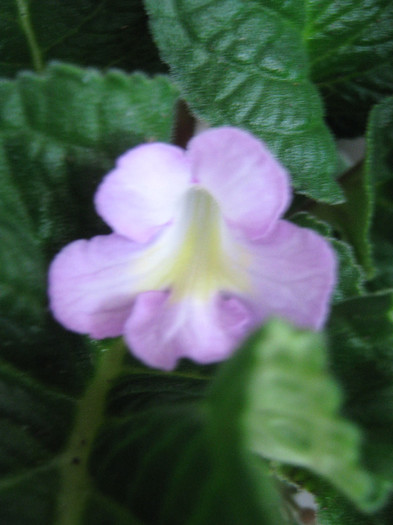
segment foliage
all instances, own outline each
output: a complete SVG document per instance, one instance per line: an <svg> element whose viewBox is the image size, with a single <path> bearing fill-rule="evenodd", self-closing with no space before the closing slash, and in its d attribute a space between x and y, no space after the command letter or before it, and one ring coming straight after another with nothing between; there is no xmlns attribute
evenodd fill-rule
<svg viewBox="0 0 393 525"><path fill-rule="evenodd" d="M323 525L389 525L392 507L389 497L393 483L393 355L392 297L393 281L393 4L388 0L345 1L297 0L124 0L106 1L3 0L0 31L0 246L0 522L9 525L161 525L258 524L299 523L285 492L287 480L312 491L319 503L318 520ZM293 177L294 197L287 219L319 232L331 241L339 260L339 275L329 320L321 334L297 330L278 320L271 321L246 340L228 362L204 367L185 362L170 373L148 369L132 358L121 340L96 341L65 331L51 318L46 299L47 266L58 250L72 240L108 232L94 211L92 197L98 184L120 154L138 144L154 141L185 143L197 120L200 125L235 125L249 130L266 142ZM361 135L366 137L365 157L355 166L343 167L337 137Z"/></svg>

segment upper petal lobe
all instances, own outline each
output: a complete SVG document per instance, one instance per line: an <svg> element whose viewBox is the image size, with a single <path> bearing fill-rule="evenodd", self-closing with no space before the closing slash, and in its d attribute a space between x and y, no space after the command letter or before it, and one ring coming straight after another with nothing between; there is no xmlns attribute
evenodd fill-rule
<svg viewBox="0 0 393 525"><path fill-rule="evenodd" d="M286 171L272 155L263 143L245 131L229 127L208 130L190 140L187 153L191 163L193 181L198 183L211 193L218 203L226 220L249 239L257 239L266 235L288 206L290 198L289 178Z"/></svg>
<svg viewBox="0 0 393 525"><path fill-rule="evenodd" d="M165 225L174 217L176 206L180 198L189 186L191 176L188 162L181 148L163 143L154 143L139 146L127 152L118 159L116 166L104 179L99 187L95 196L95 203L98 214L112 227L115 232L123 235L134 241L143 243L148 241Z"/></svg>

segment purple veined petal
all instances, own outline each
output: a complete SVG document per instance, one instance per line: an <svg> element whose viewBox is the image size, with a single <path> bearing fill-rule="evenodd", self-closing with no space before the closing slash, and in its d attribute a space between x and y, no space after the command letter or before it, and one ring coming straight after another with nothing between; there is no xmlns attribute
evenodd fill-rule
<svg viewBox="0 0 393 525"><path fill-rule="evenodd" d="M98 339L122 335L125 322L130 314L134 299L135 277L132 272L132 264L137 252L135 244L125 238L114 234L105 236L97 236L90 240L78 240L65 247L55 258L51 265L49 272L49 289L50 307L54 316L62 325L71 330L89 335Z"/></svg>
<svg viewBox="0 0 393 525"><path fill-rule="evenodd" d="M132 240L142 243L149 241L157 231L173 219L177 202L190 185L191 173L189 167L189 162L181 148L163 143L153 143L139 146L127 152L118 159L115 167L104 179L99 187L95 196L95 203L98 214L112 227L115 232L125 236Z"/></svg>
<svg viewBox="0 0 393 525"><path fill-rule="evenodd" d="M267 237L253 243L248 243L248 249L252 256L252 262L247 270L252 284L250 298L261 321L271 317L280 317L290 321L299 327L317 330L323 326L329 310L329 304L336 280L336 258L333 250L327 241L312 230L299 227L289 222L280 220Z"/></svg>
<svg viewBox="0 0 393 525"><path fill-rule="evenodd" d="M173 370L179 358L186 357L200 363L210 363L224 359L232 353L240 341L246 336L255 325L255 318L250 310L238 298L217 296L207 301L193 297L186 297L178 302L173 301L169 292L147 292L141 294L137 297L133 311L125 326L125 339L135 355L149 366L167 370Z"/></svg>
<svg viewBox="0 0 393 525"><path fill-rule="evenodd" d="M208 130L193 138L188 145L188 155L191 161L193 181L198 183L211 193L219 204L225 218L231 225L239 230L250 240L258 239L266 235L288 206L290 198L289 178L287 172L273 156L264 144L247 132L232 127L223 127Z"/></svg>

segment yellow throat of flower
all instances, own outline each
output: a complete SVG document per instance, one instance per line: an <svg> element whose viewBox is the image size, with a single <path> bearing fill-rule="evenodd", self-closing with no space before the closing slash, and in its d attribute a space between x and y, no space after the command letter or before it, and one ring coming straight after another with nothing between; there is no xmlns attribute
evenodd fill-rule
<svg viewBox="0 0 393 525"><path fill-rule="evenodd" d="M248 288L246 273L240 269L247 263L248 256L244 248L235 240L223 219L219 206L210 194L201 188L195 187L188 191L183 198L178 215L174 218L174 222L166 228L152 245L145 252L140 261L142 265L141 269L146 276L146 289L171 289L171 299L177 301L186 296L192 296L199 299L206 299L217 290L227 291L244 290Z"/></svg>

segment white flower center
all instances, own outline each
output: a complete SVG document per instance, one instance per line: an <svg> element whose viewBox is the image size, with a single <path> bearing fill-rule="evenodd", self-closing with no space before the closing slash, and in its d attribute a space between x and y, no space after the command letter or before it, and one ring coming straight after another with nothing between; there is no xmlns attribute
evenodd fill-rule
<svg viewBox="0 0 393 525"><path fill-rule="evenodd" d="M248 290L247 276L239 270L239 261L246 262L248 255L246 251L234 237L223 219L219 206L210 194L197 186L189 190L182 199L179 207L179 211L172 223L165 228L154 243L144 253L139 262L143 265L140 270L146 275L145 289L171 289L171 299L178 300L188 295L205 299L217 290L228 291Z"/></svg>

